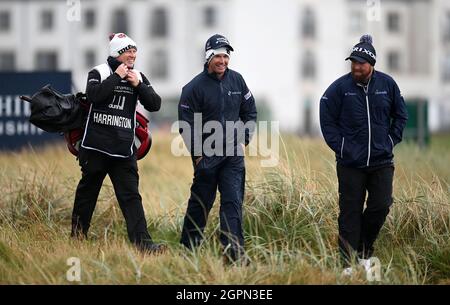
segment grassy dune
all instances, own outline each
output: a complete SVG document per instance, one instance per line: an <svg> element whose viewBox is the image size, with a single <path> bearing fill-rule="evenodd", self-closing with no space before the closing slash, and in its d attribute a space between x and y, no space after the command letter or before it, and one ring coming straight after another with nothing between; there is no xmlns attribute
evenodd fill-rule
<svg viewBox="0 0 450 305"><path fill-rule="evenodd" d="M109 179L105 180L97 205L90 232L90 240L82 242L69 239L71 210L80 173L77 161L62 144L38 150L27 149L15 154L0 153L0 284L69 284L65 274L70 267L66 263L69 256L81 259L81 284L123 283L128 284L317 284L354 283L423 284L435 283L450 285L450 140L448 136L433 137L430 149L421 150L413 145L402 143L395 150L396 163L393 207L376 244L376 255L382 263L380 282L368 282L362 270L351 278L341 278L337 252L337 182L333 155L320 139L302 139L285 135L280 146L281 159L277 167L262 168L258 157L246 157L247 177L244 207L244 224L246 248L253 263L245 267L223 266L218 239L218 201L213 209L205 234L207 242L193 253L187 252L178 244L179 237L192 177L192 169L189 157L175 157L169 152L173 135L160 133L154 135L154 145L149 155L139 163L140 187L150 231L154 239L169 244L169 253L159 256L146 256L137 252L128 242L124 222Z"/></svg>

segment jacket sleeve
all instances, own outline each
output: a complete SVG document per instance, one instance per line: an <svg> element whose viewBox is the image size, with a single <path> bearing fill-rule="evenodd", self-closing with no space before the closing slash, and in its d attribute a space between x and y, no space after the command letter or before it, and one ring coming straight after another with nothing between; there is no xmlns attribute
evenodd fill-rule
<svg viewBox="0 0 450 305"><path fill-rule="evenodd" d="M86 88L86 94L89 102L96 104L100 104L109 102L109 98L113 93L114 87L119 84L121 80L120 76L116 73L111 74L110 76L101 82L101 77L99 72L94 69L89 72L88 77Z"/></svg>
<svg viewBox="0 0 450 305"><path fill-rule="evenodd" d="M151 85L149 81L145 76L145 75L141 73L142 79L143 80L136 88L138 93L138 97L140 102L144 107L147 111L154 112L160 110L161 104L161 98L155 91Z"/></svg>
<svg viewBox="0 0 450 305"><path fill-rule="evenodd" d="M186 86L182 91L178 107L179 131L182 137L185 144L191 155L193 160L197 157L202 156L202 148L201 150L202 142L202 122L195 122L198 124L194 124L195 120L195 113L202 112L199 106L200 102L198 98L194 93L192 89L186 89ZM199 128L199 130L195 132L195 128Z"/></svg>
<svg viewBox="0 0 450 305"><path fill-rule="evenodd" d="M329 87L321 98L320 103L320 124L322 133L325 140L327 144L335 153L339 153L342 142L342 138L339 121L340 109L341 102L334 85Z"/></svg>
<svg viewBox="0 0 450 305"><path fill-rule="evenodd" d="M257 115L257 111L254 97L251 92L248 88L244 80L242 78L243 86L243 90L242 101L240 107L239 117L243 122L245 124L249 122L254 122L248 125L250 127L245 129L245 145L248 145L255 131Z"/></svg>
<svg viewBox="0 0 450 305"><path fill-rule="evenodd" d="M391 112L390 114L392 119L391 122L389 133L395 145L402 141L402 137L403 131L406 125L408 119L408 115L405 103L397 84L396 84L394 80L393 89L393 103L391 108Z"/></svg>

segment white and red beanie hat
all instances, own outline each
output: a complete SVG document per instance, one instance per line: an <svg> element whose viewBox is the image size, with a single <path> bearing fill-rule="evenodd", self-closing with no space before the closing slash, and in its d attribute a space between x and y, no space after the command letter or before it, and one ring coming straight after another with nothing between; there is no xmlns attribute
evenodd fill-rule
<svg viewBox="0 0 450 305"><path fill-rule="evenodd" d="M129 37L126 34L122 33L114 33L109 36L110 40L109 47L109 54L110 56L115 58L119 56L126 51L132 48L137 49L136 43Z"/></svg>

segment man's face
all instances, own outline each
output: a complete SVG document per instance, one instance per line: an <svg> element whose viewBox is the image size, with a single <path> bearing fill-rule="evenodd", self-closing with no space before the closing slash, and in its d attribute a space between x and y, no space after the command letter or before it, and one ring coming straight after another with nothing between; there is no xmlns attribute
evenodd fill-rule
<svg viewBox="0 0 450 305"><path fill-rule="evenodd" d="M136 50L133 48L131 48L123 53L118 57L117 58L118 61L125 64L128 68L132 69L134 67L135 59L136 61L137 50Z"/></svg>
<svg viewBox="0 0 450 305"><path fill-rule="evenodd" d="M213 57L210 62L208 66L208 70L210 73L214 72L220 76L224 74L224 73L227 68L229 61L229 56L225 54L218 54Z"/></svg>
<svg viewBox="0 0 450 305"><path fill-rule="evenodd" d="M351 73L353 77L356 82L365 82L370 78L373 68L368 62L362 63L357 62L359 61L353 60L352 59L351 66Z"/></svg>

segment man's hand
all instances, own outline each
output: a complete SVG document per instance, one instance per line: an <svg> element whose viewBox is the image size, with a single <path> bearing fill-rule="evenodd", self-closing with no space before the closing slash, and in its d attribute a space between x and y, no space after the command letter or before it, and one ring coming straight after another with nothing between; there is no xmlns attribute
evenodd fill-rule
<svg viewBox="0 0 450 305"><path fill-rule="evenodd" d="M117 73L122 79L126 77L128 72L129 72L129 71L128 67L124 64L123 63L116 69L115 73Z"/></svg>
<svg viewBox="0 0 450 305"><path fill-rule="evenodd" d="M136 72L133 70L128 70L128 72L126 76L126 80L134 87L137 87L139 85L139 81L140 82Z"/></svg>

